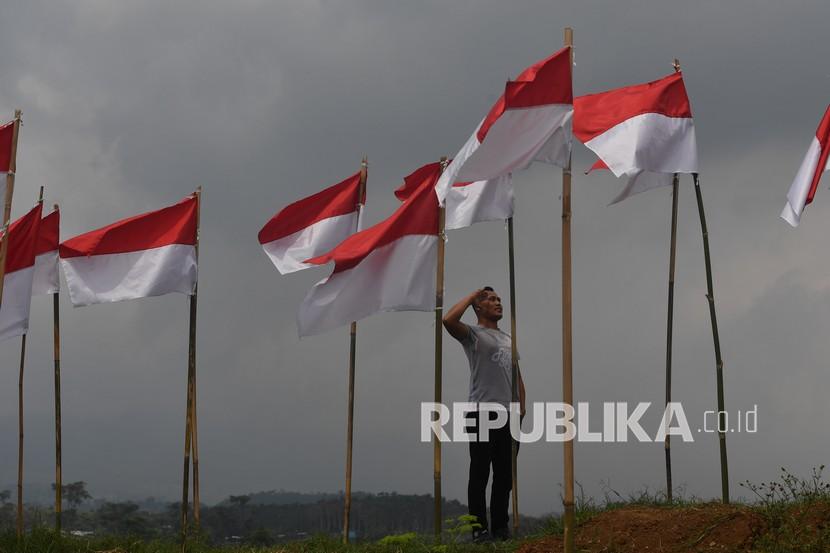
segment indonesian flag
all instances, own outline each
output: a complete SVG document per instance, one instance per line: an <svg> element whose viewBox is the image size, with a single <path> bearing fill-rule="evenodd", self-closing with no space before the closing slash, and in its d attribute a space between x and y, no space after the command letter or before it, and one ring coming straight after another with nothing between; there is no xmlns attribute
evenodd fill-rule
<svg viewBox="0 0 830 553"><path fill-rule="evenodd" d="M601 93L577 97L574 102L574 116L573 131L575 136L601 158L591 169L608 168L618 177L626 176L629 180L625 188L611 203L616 203L634 194L659 186L671 184L673 173L698 173L697 150L694 125L689 101L681 74L677 72L656 81L620 88Z"/></svg>
<svg viewBox="0 0 830 553"><path fill-rule="evenodd" d="M0 307L0 341L25 334L28 328L34 269L35 254L42 211L42 206L39 202L29 213L12 223L9 230L6 270L4 277L3 301Z"/></svg>
<svg viewBox="0 0 830 553"><path fill-rule="evenodd" d="M542 161L564 167L568 164L572 143L571 122L573 111L572 79L570 48L566 47L549 57L525 69L516 80L507 82L505 91L443 173L436 187L439 200L443 203L455 182L472 182L496 179L525 168L533 161Z"/></svg>
<svg viewBox="0 0 830 553"><path fill-rule="evenodd" d="M445 229L449 230L467 227L478 222L504 220L513 216L514 198L511 174L509 174L492 180L461 183L455 183L448 192L445 203ZM404 179L404 184L394 192L399 200L404 201L428 181L435 182L440 175L441 165L438 161L420 168Z"/></svg>
<svg viewBox="0 0 830 553"><path fill-rule="evenodd" d="M830 154L830 107L829 105L812 140L806 155L792 184L787 195L787 203L780 216L792 226L797 227L804 209L807 204L811 203L817 190L820 179L823 172L830 170L830 163L828 163L828 154Z"/></svg>
<svg viewBox="0 0 830 553"><path fill-rule="evenodd" d="M360 197L360 172L345 180L320 192L291 204L275 215L260 231L258 237L264 250L281 274L285 274L312 267L306 260L328 252L358 229L359 207L366 199Z"/></svg>
<svg viewBox="0 0 830 553"><path fill-rule="evenodd" d="M80 235L60 244L59 251L71 301L76 306L113 302L178 292L193 295L197 280L197 257L196 253L198 206L198 198L193 195L172 206L119 221L103 228Z"/></svg>
<svg viewBox="0 0 830 553"><path fill-rule="evenodd" d="M53 294L59 292L60 286L58 270L59 228L60 211L56 209L41 220L38 239L35 253L34 270L32 289L32 295Z"/></svg>
<svg viewBox="0 0 830 553"><path fill-rule="evenodd" d="M327 254L310 260L309 264L322 265L332 261L336 264L331 275L314 286L301 304L298 315L298 328L300 337L318 334L382 311L432 311L435 307L438 231L438 206L433 180L431 185L421 188L397 209L393 215L376 225L352 235Z"/></svg>

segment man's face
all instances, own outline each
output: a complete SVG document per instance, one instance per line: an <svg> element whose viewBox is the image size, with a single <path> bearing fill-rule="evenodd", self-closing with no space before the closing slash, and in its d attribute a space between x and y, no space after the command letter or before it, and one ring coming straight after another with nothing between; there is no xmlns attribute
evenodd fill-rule
<svg viewBox="0 0 830 553"><path fill-rule="evenodd" d="M479 297L478 304L479 309L477 315L481 318L499 322L503 315L503 310L500 297L498 295L495 291L483 291Z"/></svg>

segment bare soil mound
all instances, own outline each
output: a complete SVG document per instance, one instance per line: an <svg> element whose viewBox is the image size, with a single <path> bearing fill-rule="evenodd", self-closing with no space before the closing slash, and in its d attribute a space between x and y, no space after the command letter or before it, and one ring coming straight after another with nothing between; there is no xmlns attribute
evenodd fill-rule
<svg viewBox="0 0 830 553"><path fill-rule="evenodd" d="M578 527L575 536L576 551L598 553L631 553L654 552L666 553L707 552L739 552L750 551L754 541L764 530L764 520L760 515L743 506L730 506L717 503L711 503L680 507L632 506L602 512ZM550 536L523 544L516 553L556 553L563 550L562 536Z"/></svg>

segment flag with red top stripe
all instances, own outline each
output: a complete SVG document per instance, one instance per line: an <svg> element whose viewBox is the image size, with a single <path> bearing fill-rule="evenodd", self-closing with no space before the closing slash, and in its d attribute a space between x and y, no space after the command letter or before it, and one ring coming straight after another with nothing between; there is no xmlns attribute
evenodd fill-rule
<svg viewBox="0 0 830 553"><path fill-rule="evenodd" d="M36 248L37 244L42 211L42 206L39 202L33 209L10 225L9 230L6 269L4 277L3 300L0 306L0 341L27 333L28 328Z"/></svg>
<svg viewBox="0 0 830 553"><path fill-rule="evenodd" d="M671 185L673 173L698 173L698 163L695 130L689 101L681 73L677 72L658 80L574 98L573 134L601 159L591 169L609 168L617 177L627 176L629 182L612 203L616 203L634 194L659 186Z"/></svg>
<svg viewBox="0 0 830 553"><path fill-rule="evenodd" d="M307 260L327 252L357 230L359 215L359 206L363 204L365 199L360 197L360 172L341 182L310 196L288 205L267 222L258 235L259 241L265 252L280 272L285 274L312 267Z"/></svg>
<svg viewBox="0 0 830 553"><path fill-rule="evenodd" d="M572 143L571 122L573 111L572 76L569 46L565 48L525 69L515 80L507 82L504 93L494 105L443 173L436 187L439 200L443 203L454 183L484 181L504 177L511 173L526 168L532 161L541 161L564 167L568 164Z"/></svg>
<svg viewBox="0 0 830 553"><path fill-rule="evenodd" d="M59 253L71 300L76 306L120 301L176 292L193 295L197 280L197 257L196 253L198 210L198 198L193 194L174 205L119 221L103 228L74 237L60 244Z"/></svg>
<svg viewBox="0 0 830 553"><path fill-rule="evenodd" d="M830 118L830 106L828 106L815 134L812 138L806 154L791 186L787 195L787 202L780 216L792 226L797 227L805 207L812 202L818 187L821 176L824 172L830 170Z"/></svg>

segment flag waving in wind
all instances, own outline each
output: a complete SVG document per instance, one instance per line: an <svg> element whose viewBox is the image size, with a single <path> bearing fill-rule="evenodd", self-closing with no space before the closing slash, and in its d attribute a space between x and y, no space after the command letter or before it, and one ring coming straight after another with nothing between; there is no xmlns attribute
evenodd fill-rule
<svg viewBox="0 0 830 553"><path fill-rule="evenodd" d="M197 195L191 195L175 205L122 220L105 227L70 239L60 244L59 252L71 300L75 306L112 302L166 294L173 292L193 294L197 279L197 257L196 250L199 201Z"/></svg>
<svg viewBox="0 0 830 553"><path fill-rule="evenodd" d="M625 188L611 203L616 203L634 194L659 186L671 184L673 173L698 173L697 150L694 125L689 101L680 71L656 81L620 88L605 92L578 97L574 101L573 134L601 159L591 169L608 168L618 177L626 176L629 180Z"/></svg>
<svg viewBox="0 0 830 553"><path fill-rule="evenodd" d="M435 307L438 231L438 205L433 179L414 193L387 219L369 228L352 235L327 254L307 261L314 265L322 265L333 261L335 265L331 275L314 286L301 304L298 315L298 328L300 336L316 335L382 311L402 311L407 310L432 311Z"/></svg>
<svg viewBox="0 0 830 553"><path fill-rule="evenodd" d="M797 227L805 207L813 201L822 173L830 169L830 164L828 160L830 153L830 106L828 106L799 169L787 195L787 203L780 216L792 226Z"/></svg>
<svg viewBox="0 0 830 553"><path fill-rule="evenodd" d="M60 211L56 209L51 213L42 218L39 229L39 236L35 252L34 271L32 290L32 295L53 294L59 292L60 287L58 267L59 229Z"/></svg>
<svg viewBox="0 0 830 553"><path fill-rule="evenodd" d="M439 200L443 203L455 182L471 182L496 179L525 168L533 161L542 161L564 167L568 164L572 141L571 122L573 111L572 76L569 46L525 69L516 79L506 84L505 91L441 176L436 187Z"/></svg>
<svg viewBox="0 0 830 553"><path fill-rule="evenodd" d="M38 203L31 211L10 225L8 241L8 255L4 280L4 292L2 306L0 306L0 341L27 333L28 328L35 260L35 254L43 204Z"/></svg>
<svg viewBox="0 0 830 553"><path fill-rule="evenodd" d="M359 172L343 181L313 195L288 205L267 222L259 233L258 238L264 250L282 275L311 267L307 260L327 252L355 232L358 228L359 208L365 201L365 191L361 193L361 173Z"/></svg>
<svg viewBox="0 0 830 553"><path fill-rule="evenodd" d="M446 208L445 229L450 230L464 228L478 222L505 220L513 215L514 199L512 178L510 174L492 180L460 183L456 183L449 189L445 203ZM404 179L404 183L394 193L399 200L404 201L429 181L434 183L441 174L441 162L434 162L420 168Z"/></svg>

